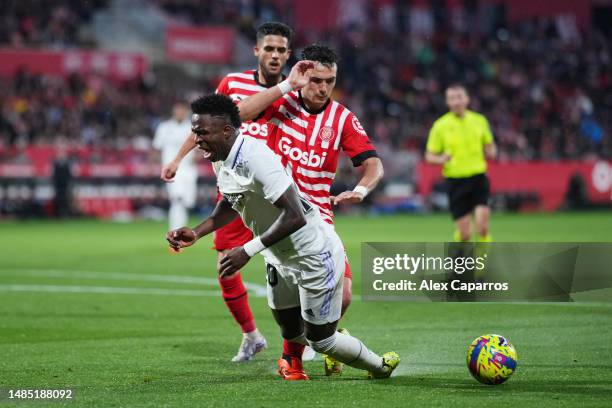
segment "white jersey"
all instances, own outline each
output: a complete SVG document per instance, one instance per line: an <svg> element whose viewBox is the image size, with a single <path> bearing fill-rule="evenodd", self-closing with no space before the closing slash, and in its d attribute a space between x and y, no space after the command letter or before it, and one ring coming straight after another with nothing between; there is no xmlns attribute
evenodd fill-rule
<svg viewBox="0 0 612 408"><path fill-rule="evenodd" d="M236 140L228 156L217 169L217 184L220 192L232 205L233 209L238 212L246 226L257 236L266 231L277 219L281 211L272 204L292 185L298 195L298 190L293 181L281 164L280 158L264 144L253 138L240 135ZM317 208L313 206L304 198L300 196L305 217L307 222L305 226L279 242L263 251L262 254L269 263L283 262L300 256L320 254L330 248L330 235L336 235L323 220Z"/></svg>
<svg viewBox="0 0 612 408"><path fill-rule="evenodd" d="M179 122L171 119L160 123L156 131L153 141L153 147L161 151L162 159L162 165L166 165L175 157L191 130L191 124L189 119ZM186 156L178 169L173 183L166 184L170 201L180 200L187 208L191 208L196 204L197 192L197 168L194 159L194 152L192 151Z"/></svg>
<svg viewBox="0 0 612 408"><path fill-rule="evenodd" d="M171 119L158 124L153 141L153 147L161 151L162 159L162 166L171 162L179 151L187 136L191 131L191 123L189 118L181 122ZM196 172L196 166L194 160L194 155L192 150L185 158L182 162L179 170L177 174L184 172Z"/></svg>

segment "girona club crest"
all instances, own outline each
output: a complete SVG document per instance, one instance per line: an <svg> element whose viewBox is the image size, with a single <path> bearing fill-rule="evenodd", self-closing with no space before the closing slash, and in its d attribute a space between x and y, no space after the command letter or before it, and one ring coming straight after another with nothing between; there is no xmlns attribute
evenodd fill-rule
<svg viewBox="0 0 612 408"><path fill-rule="evenodd" d="M357 118L358 117L353 116L352 121L352 125L355 130L363 135L366 135L366 133L363 127Z"/></svg>
<svg viewBox="0 0 612 408"><path fill-rule="evenodd" d="M333 128L329 126L325 126L320 129L318 136L321 140L322 147L327 148L332 140L333 140L335 136L335 132Z"/></svg>

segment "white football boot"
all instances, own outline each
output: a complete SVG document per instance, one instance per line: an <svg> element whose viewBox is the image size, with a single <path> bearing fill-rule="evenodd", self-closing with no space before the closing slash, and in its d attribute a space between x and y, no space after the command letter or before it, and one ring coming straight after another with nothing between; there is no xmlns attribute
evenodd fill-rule
<svg viewBox="0 0 612 408"><path fill-rule="evenodd" d="M256 354L266 349L267 347L267 341L260 332L256 329L255 331L248 333L243 333L243 338L238 351L236 355L232 358L231 362L243 362L251 360L254 356Z"/></svg>

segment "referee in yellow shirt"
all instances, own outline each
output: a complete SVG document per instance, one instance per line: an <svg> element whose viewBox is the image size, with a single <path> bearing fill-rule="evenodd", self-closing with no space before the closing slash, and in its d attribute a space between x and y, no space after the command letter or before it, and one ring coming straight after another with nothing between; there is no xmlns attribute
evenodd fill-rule
<svg viewBox="0 0 612 408"><path fill-rule="evenodd" d="M471 241L472 232L471 221L474 216L478 242L490 242L489 226L490 210L488 205L489 195L489 181L486 175L487 164L485 157L492 160L496 155L496 148L487 119L481 114L468 110L469 98L466 88L462 85L456 84L446 88L446 103L450 111L434 122L429 135L426 150L426 162L443 165L443 174L446 179L451 213L456 225L455 241Z"/></svg>

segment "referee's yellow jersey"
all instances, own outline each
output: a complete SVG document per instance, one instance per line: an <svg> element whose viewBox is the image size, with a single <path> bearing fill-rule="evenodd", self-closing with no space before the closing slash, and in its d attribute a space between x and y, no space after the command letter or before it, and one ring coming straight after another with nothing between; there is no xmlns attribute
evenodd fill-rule
<svg viewBox="0 0 612 408"><path fill-rule="evenodd" d="M436 154L444 153L451 156L451 160L445 163L443 169L443 176L449 178L463 178L486 172L487 166L483 149L485 145L493 143L493 137L487 119L482 115L467 109L462 119L450 111L435 121L430 131L426 148L430 152Z"/></svg>

